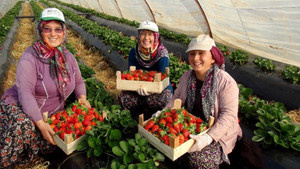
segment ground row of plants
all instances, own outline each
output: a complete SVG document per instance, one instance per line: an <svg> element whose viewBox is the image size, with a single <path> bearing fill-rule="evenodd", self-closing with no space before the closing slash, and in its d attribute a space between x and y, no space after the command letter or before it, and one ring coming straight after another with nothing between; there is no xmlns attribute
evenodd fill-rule
<svg viewBox="0 0 300 169"><path fill-rule="evenodd" d="M5 16L3 16L0 20L0 43L1 45L4 41L6 37L6 36L10 30L11 26L13 25L15 20L15 16L17 16L21 8L21 6L22 2L17 2L15 6L6 13Z"/></svg>
<svg viewBox="0 0 300 169"><path fill-rule="evenodd" d="M270 146L277 146L287 148L291 148L297 151L300 151L300 125L296 125L293 123L288 115L286 115L287 111L283 103L277 102L269 102L252 95L252 89L246 88L242 85L239 84L240 93L239 100L239 114L243 120L241 121L247 122L251 124L255 123L254 137L252 139L253 141L261 143L263 147Z"/></svg>

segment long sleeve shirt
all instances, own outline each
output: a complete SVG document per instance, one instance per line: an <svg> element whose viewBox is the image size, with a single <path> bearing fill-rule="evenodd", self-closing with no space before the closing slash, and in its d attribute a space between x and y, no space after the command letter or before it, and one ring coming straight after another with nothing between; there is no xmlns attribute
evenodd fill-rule
<svg viewBox="0 0 300 169"><path fill-rule="evenodd" d="M242 131L238 122L238 116L239 94L239 90L235 81L228 73L220 69L217 75L217 87L216 92L215 105L211 112L215 120L214 124L207 133L212 137L215 141L220 143L225 153L228 154L232 151L234 147L238 137L242 137ZM165 107L164 109L169 108L173 108L174 100L177 99L181 99L183 105L185 105L187 89L188 81L187 83L188 77L191 75L192 69L181 76L180 81L176 90L175 91L173 96ZM196 116L200 115L194 114Z"/></svg>
<svg viewBox="0 0 300 169"><path fill-rule="evenodd" d="M60 94L54 81L50 76L49 64L43 63L37 58L36 53L33 47L29 47L24 53L21 57L19 61L17 66L16 77L16 83L13 87L9 89L3 94L2 99L5 97L5 104L18 103L22 106L22 110L35 122L42 120L42 115L45 111L51 114L64 109L64 101L62 101ZM70 79L70 83L66 85L66 96L69 96L74 90L77 99L80 95L86 95L86 90L85 85L82 79L78 64L74 56L68 51L66 54L66 59L69 66Z"/></svg>

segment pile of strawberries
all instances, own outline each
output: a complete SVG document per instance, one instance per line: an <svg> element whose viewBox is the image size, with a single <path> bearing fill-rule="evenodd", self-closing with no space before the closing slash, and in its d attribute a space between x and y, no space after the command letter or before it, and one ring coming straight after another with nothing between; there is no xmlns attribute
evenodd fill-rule
<svg viewBox="0 0 300 169"><path fill-rule="evenodd" d="M63 140L64 140L64 135L67 134L72 134L73 138L76 139L85 134L87 130L91 130L93 126L96 126L99 121L102 122L103 120L103 116L98 113L94 108L89 109L82 105L82 103L73 103L73 106L67 109L52 115L50 117L47 121L58 136Z"/></svg>
<svg viewBox="0 0 300 169"><path fill-rule="evenodd" d="M190 114L183 108L179 109L167 109L163 110L160 116L153 119L150 119L144 127L144 129L150 132L155 136L158 138L167 145L169 145L170 137L171 136L179 136L179 144L181 144L188 140L189 140L189 135L192 134L197 134L207 130L207 123L205 122L200 118L198 118Z"/></svg>
<svg viewBox="0 0 300 169"><path fill-rule="evenodd" d="M153 71L147 71L139 69L139 70L130 71L126 71L121 74L121 79L123 80L127 80L144 81L148 81L152 82L154 81L154 77L156 73L161 73L161 80L165 79L167 76L167 74L161 72Z"/></svg>

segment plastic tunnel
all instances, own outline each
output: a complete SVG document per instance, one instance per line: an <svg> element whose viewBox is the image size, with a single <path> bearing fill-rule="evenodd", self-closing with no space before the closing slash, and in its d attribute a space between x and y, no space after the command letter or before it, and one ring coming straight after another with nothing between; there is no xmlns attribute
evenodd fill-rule
<svg viewBox="0 0 300 169"><path fill-rule="evenodd" d="M250 1L246 0L169 0L165 1L157 0L60 0L63 2L78 5L86 8L90 8L103 13L110 15L140 22L146 20L151 20L157 23L161 27L180 33L183 33L192 36L196 36L202 33L209 34L219 43L232 47L242 49L250 53L284 63L300 67L300 36L296 36L300 34L300 2L297 0L254 0Z"/></svg>

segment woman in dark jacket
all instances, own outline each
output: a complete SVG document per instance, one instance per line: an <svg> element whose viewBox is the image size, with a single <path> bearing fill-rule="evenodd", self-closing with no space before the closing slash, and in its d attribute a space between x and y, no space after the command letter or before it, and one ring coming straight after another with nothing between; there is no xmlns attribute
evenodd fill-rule
<svg viewBox="0 0 300 169"><path fill-rule="evenodd" d="M169 67L169 58L167 49L163 45L160 41L158 27L154 22L149 21L145 21L140 24L138 31L138 42L135 48L130 51L128 61L128 66L135 66L137 71L139 69L149 71L154 70L152 71L165 72L165 67ZM145 114L145 116L151 115L155 110L159 110L163 108L171 97L172 95L172 86L170 85L160 93L150 93L144 88L139 88L136 92L124 91L120 94L119 99L122 105L126 109L130 109L134 116L136 116L135 112L139 114L142 109L140 108L145 108L153 110L152 113Z"/></svg>

